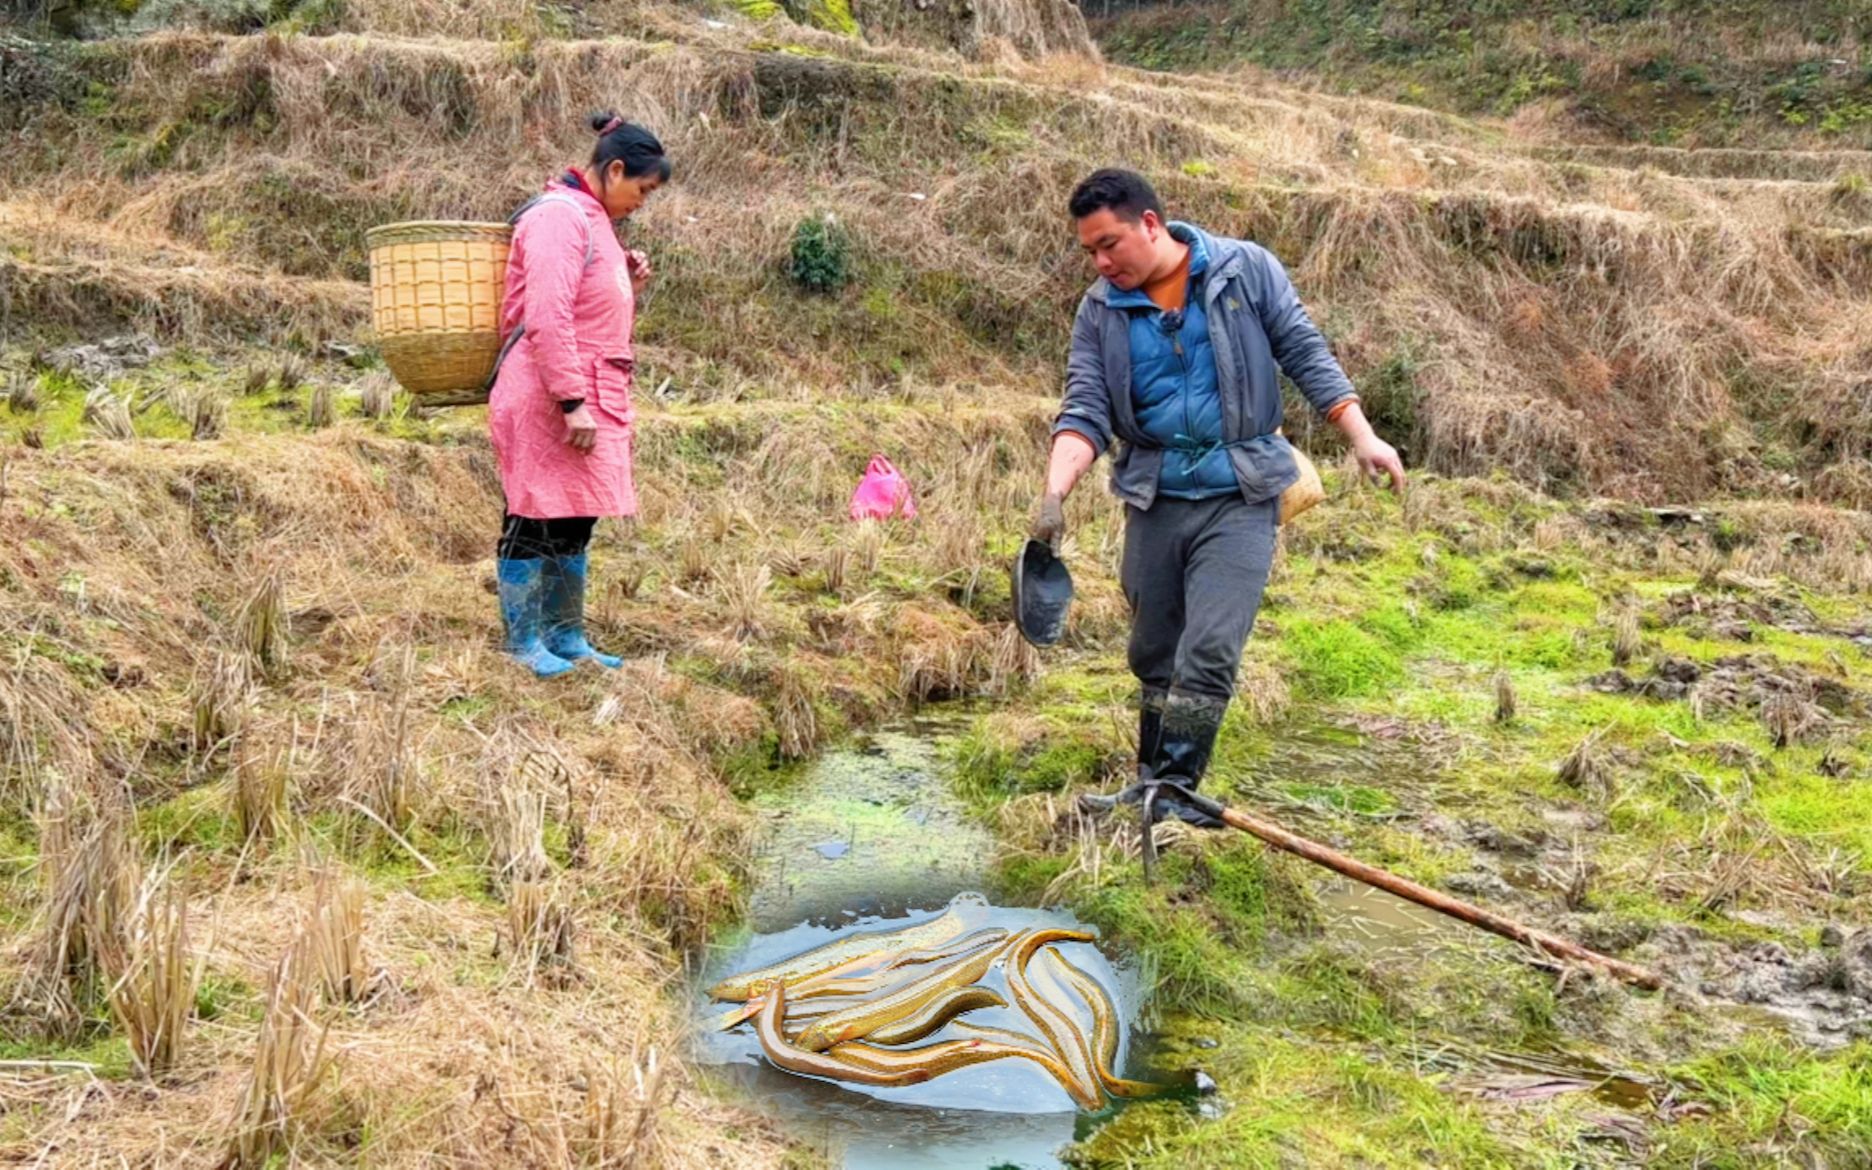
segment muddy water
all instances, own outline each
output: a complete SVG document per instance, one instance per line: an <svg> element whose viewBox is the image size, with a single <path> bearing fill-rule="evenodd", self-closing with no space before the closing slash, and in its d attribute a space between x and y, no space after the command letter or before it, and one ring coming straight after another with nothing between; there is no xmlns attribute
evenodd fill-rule
<svg viewBox="0 0 1872 1170"><path fill-rule="evenodd" d="M795 782L754 802L761 821L748 933L716 956L700 985L730 972L760 966L827 942L840 931L904 925L931 917L952 903L965 908L971 927L1082 926L1065 912L989 906L978 894L994 856L993 837L950 796L940 758L943 736L958 728L933 721L878 734L851 751L830 753ZM1055 1152L1090 1125L1051 1076L1029 1061L1007 1060L966 1068L921 1085L888 1088L834 1084L776 1070L765 1063L749 1026L721 1034L706 1026L722 1010L697 1000L697 1059L715 1067L797 1136L823 1150L832 1164L854 1170L1014 1167L1037 1170L1060 1166ZM1068 944L1061 951L1106 986L1126 1022L1134 1021L1139 998L1133 973L1116 967L1094 945ZM1012 1006L971 1012L970 1022L1032 1031ZM1008 997L998 968L981 982ZM1117 1061L1124 1068L1132 1047L1128 1027ZM951 1027L931 1035L929 1043L952 1037Z"/></svg>

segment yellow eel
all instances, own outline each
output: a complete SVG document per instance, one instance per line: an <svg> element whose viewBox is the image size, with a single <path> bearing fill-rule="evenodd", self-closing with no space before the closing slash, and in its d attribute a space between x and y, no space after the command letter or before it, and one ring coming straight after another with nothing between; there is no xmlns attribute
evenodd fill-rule
<svg viewBox="0 0 1872 1170"><path fill-rule="evenodd" d="M918 1012L932 1000L950 989L975 984L1003 952L1005 946L989 946L943 962L927 974L904 983L883 994L849 1008L820 1017L800 1033L796 1042L800 1047L821 1052L843 1041L860 1039L879 1027Z"/></svg>
<svg viewBox="0 0 1872 1170"><path fill-rule="evenodd" d="M829 1054L804 1050L788 1043L781 1030L781 1023L784 1016L786 991L783 984L774 986L773 993L767 996L757 1018L756 1028L763 1052L769 1061L778 1067L797 1073L871 1085L890 1086L920 1083L937 1074L929 1065L911 1062L895 1068L878 1069L862 1066Z"/></svg>
<svg viewBox="0 0 1872 1170"><path fill-rule="evenodd" d="M1038 954L1039 990L1044 994L1059 990L1056 977L1063 977L1066 983L1090 1008L1094 1020L1093 1067L1105 1090L1115 1096L1130 1098L1157 1096L1174 1090L1172 1086L1135 1081L1116 1076L1113 1070L1119 1043L1119 1023L1115 1007L1102 984L1094 977L1071 962L1055 948L1048 948Z"/></svg>
<svg viewBox="0 0 1872 1170"><path fill-rule="evenodd" d="M1035 991L1026 974L1027 963L1039 948L1054 940L1046 937L1046 932L1035 931L1009 944L1005 967L1007 985L1016 1005L1033 1022L1042 1038L1051 1045L1071 1071L1072 1083L1068 1086L1076 1100L1102 1100L1101 1083L1079 1024L1056 1005ZM1071 936L1072 941L1092 941L1092 936L1081 932L1055 932Z"/></svg>
<svg viewBox="0 0 1872 1170"><path fill-rule="evenodd" d="M811 977L789 986L789 1001L796 1005L790 1014L788 1020L826 1014L818 1010L801 1011L798 1006L804 1001L825 997L851 1001L922 977L908 968L994 946L1006 938L1009 932L1002 928L989 928L964 937L917 950L902 952L888 959L881 969L864 975L833 978L839 971ZM757 1014L762 1004L762 996L756 994L741 1006L729 1010L716 1019L716 1030L729 1030ZM851 1006L850 1002L840 1002L839 1007Z"/></svg>
<svg viewBox="0 0 1872 1170"><path fill-rule="evenodd" d="M917 977L917 973L904 969L973 953L979 949L999 943L1009 936L1005 928L989 928L935 946L904 952L890 959L882 968L868 974L834 978L817 977L789 987L790 998L796 1001L806 997L868 995Z"/></svg>
<svg viewBox="0 0 1872 1170"><path fill-rule="evenodd" d="M959 1038L996 1043L1021 1050L1022 1055L1040 1065L1064 1088L1077 1105L1089 1112L1096 1112L1104 1106L1104 1100L1094 1087L1081 1082L1066 1066L1058 1054L1042 1039L1019 1032L959 1019L954 1025Z"/></svg>
<svg viewBox="0 0 1872 1170"><path fill-rule="evenodd" d="M731 976L710 987L709 994L715 1000L746 1001L777 985L792 986L813 978L854 971L878 960L885 952L899 952L933 946L959 934L965 925L956 911L950 910L933 919L907 927L850 934L756 970Z"/></svg>
<svg viewBox="0 0 1872 1170"><path fill-rule="evenodd" d="M1006 999L991 989L977 985L947 989L918 1010L879 1026L862 1038L871 1043L883 1045L904 1045L923 1039L956 1017L970 1011L991 1007L1006 1007Z"/></svg>
<svg viewBox="0 0 1872 1170"><path fill-rule="evenodd" d="M923 1076L901 1083L916 1083L973 1065L1001 1059L1016 1058L1029 1060L1039 1064L1055 1077L1082 1106L1089 1110L1096 1110L1103 1100L1094 1093L1089 1099L1072 1085L1070 1075L1055 1055L1040 1044L1027 1041L1016 1033L1006 1033L1012 1041L984 1038L969 1038L945 1041L910 1049L888 1049L861 1042L842 1042L825 1055L876 1076L920 1072Z"/></svg>

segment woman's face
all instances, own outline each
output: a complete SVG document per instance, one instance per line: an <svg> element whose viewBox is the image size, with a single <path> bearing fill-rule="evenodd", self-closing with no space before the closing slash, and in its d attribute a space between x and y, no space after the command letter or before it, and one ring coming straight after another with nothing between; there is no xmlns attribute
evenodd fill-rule
<svg viewBox="0 0 1872 1170"><path fill-rule="evenodd" d="M624 220L643 206L652 192L662 185L661 175L654 173L634 178L626 176L623 162L614 160L605 167L600 180L598 196L608 215L614 221Z"/></svg>

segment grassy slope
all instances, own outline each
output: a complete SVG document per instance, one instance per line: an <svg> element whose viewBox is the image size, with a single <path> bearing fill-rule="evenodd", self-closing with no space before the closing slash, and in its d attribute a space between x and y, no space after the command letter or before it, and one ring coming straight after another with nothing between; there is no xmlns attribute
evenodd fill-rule
<svg viewBox="0 0 1872 1170"><path fill-rule="evenodd" d="M1399 5L1360 0L1239 0L1235 3L1140 6L1099 24L1095 30L1110 57L1126 64L1165 70L1219 69L1243 63L1306 77L1327 86L1468 113L1504 116L1544 111L1525 128L1549 125L1562 136L1689 146L1863 147L1872 140L1872 66L1863 49L1872 11L1862 0L1803 0L1797 3L1721 0L1619 0L1613 3L1498 3L1488 0Z"/></svg>
<svg viewBox="0 0 1872 1170"><path fill-rule="evenodd" d="M1872 498L1872 421L1865 416L1860 355L1872 204L1859 180L1771 152L1748 179L1542 159L1502 143L1498 128L1380 103L1323 98L1268 83L1153 77L1069 62L991 68L906 50L855 46L826 34L672 23L651 40L475 42L365 38L179 36L9 51L32 83L17 115L29 133L1 172L8 278L22 315L47 327L125 319L188 338L210 331L306 345L357 328L364 227L416 216L499 217L547 169L584 146L576 118L590 92L648 111L681 162L680 180L632 230L658 254L662 285L643 332L692 380L743 395L785 378L811 384L937 382L1051 392L1061 320L1087 274L1062 243L1058 206L1084 169L1119 156L1155 174L1181 214L1267 243L1284 257L1386 429L1421 467L1469 475L1499 467L1544 490L1677 498L1803 490L1854 506ZM833 209L856 242L856 279L835 297L799 297L784 276L796 224Z"/></svg>

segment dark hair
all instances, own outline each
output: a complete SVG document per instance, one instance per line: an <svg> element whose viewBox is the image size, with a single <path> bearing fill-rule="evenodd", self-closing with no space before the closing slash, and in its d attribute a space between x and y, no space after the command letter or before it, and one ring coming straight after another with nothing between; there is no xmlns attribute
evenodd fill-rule
<svg viewBox="0 0 1872 1170"><path fill-rule="evenodd" d="M1142 175L1128 170L1108 168L1097 171L1080 182L1072 192L1068 203L1070 214L1076 219L1082 219L1100 210L1109 209L1128 222L1140 222L1145 211L1155 212L1160 220L1166 218L1163 206L1156 192Z"/></svg>
<svg viewBox="0 0 1872 1170"><path fill-rule="evenodd" d="M607 110L592 114L590 121L591 128L598 136L591 160L593 167L601 173L612 161L622 161L626 178L639 178L654 174L662 181L668 181L671 175L671 165L660 142L650 131L639 125L622 120L615 112Z"/></svg>

